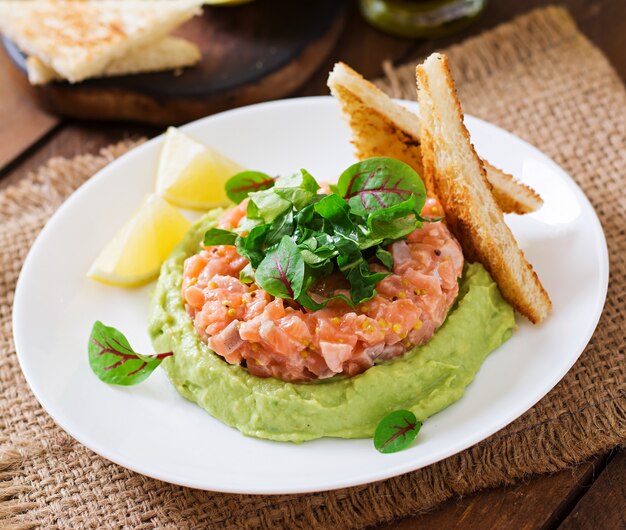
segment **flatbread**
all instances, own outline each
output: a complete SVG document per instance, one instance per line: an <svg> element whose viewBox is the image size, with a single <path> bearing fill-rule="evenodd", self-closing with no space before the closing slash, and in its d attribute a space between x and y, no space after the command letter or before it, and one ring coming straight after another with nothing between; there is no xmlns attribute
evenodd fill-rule
<svg viewBox="0 0 626 530"><path fill-rule="evenodd" d="M98 73L96 77L106 77L167 70L191 66L197 63L201 58L201 53L196 45L184 39L175 37L166 37L160 41L132 49L127 55L113 60L106 66L104 70ZM59 73L36 57L30 56L27 60L27 68L29 81L34 85L40 85L63 79Z"/></svg>
<svg viewBox="0 0 626 530"><path fill-rule="evenodd" d="M159 41L184 22L201 12L201 0L109 0L89 1L67 0L5 0L0 3L0 31L16 43L18 47L29 55L37 58L64 78L73 83L101 74L113 60L126 56L133 49Z"/></svg>

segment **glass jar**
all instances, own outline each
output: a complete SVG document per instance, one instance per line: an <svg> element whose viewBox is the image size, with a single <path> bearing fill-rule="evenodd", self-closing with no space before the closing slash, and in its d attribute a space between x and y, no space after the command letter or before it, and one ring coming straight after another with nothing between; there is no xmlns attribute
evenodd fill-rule
<svg viewBox="0 0 626 530"><path fill-rule="evenodd" d="M460 30L472 22L484 10L487 0L360 0L360 8L363 15L371 24L382 30L399 36L415 38L429 38L445 36Z"/></svg>

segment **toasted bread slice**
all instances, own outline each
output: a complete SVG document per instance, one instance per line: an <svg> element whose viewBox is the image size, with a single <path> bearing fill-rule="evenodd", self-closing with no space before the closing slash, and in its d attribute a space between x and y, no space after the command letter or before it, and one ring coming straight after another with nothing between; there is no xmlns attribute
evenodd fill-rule
<svg viewBox="0 0 626 530"><path fill-rule="evenodd" d="M159 41L181 24L201 11L201 0L126 0L122 1L112 0L85 1L71 0L34 0L26 1L5 0L0 3L0 31L16 43L18 47L31 56L36 57L70 82L77 82L101 74L113 60L127 55L132 49Z"/></svg>
<svg viewBox="0 0 626 530"><path fill-rule="evenodd" d="M500 209L505 213L527 214L537 210L543 205L543 199L530 187L518 181L511 175L495 167L483 158L482 162L486 173L486 177L492 187L492 193Z"/></svg>
<svg viewBox="0 0 626 530"><path fill-rule="evenodd" d="M446 55L433 54L422 64L417 67L418 98L422 120L422 149L424 170L434 184L437 196L443 205L448 223L460 242L467 257L481 262L488 270L498 285L503 296L512 306L534 323L541 322L549 313L552 306L549 297L505 222L502 211L495 200L485 170L470 141L469 134L463 123L463 116Z"/></svg>
<svg viewBox="0 0 626 530"><path fill-rule="evenodd" d="M375 156L387 156L396 158L410 165L424 178L427 189L431 192L431 185L422 170L422 155L420 147L420 118L414 113L395 102L374 85L343 63L336 63L328 79L328 85L332 93L339 101L343 112L351 128L357 157L363 159ZM492 184L496 199L505 213L527 213L535 210L541 206L542 200L533 190L486 162L488 168L488 178Z"/></svg>
<svg viewBox="0 0 626 530"><path fill-rule="evenodd" d="M105 77L167 70L180 68L195 65L201 58L201 53L196 45L184 39L175 37L166 37L160 41L133 49L125 56L113 60L106 66L104 70L98 73L98 77ZM36 57L30 56L27 60L27 68L29 81L35 86L62 79L60 74Z"/></svg>

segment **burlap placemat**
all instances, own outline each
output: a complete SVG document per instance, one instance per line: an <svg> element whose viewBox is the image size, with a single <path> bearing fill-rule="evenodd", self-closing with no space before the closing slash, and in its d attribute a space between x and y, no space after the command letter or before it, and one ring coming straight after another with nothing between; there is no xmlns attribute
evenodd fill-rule
<svg viewBox="0 0 626 530"><path fill-rule="evenodd" d="M98 155L53 160L19 184L0 192L0 404L0 519L2 528L191 528L346 528L359 527L428 509L450 497L514 481L528 474L556 471L624 442L626 435L625 299L626 295L626 196L623 191L626 162L626 91L605 58L578 31L564 10L552 8L534 12L448 50L465 110L508 129L537 146L566 168L583 188L599 214L607 236L611 259L611 281L606 307L594 337L577 364L545 399L508 427L471 449L424 469L383 482L332 492L295 496L251 496L218 494L173 486L134 473L102 459L61 431L35 401L18 367L11 333L11 307L16 278L31 242L52 213L79 184L133 144L125 143L106 149ZM396 70L388 69L388 79L379 83L394 95L415 98L413 64Z"/></svg>

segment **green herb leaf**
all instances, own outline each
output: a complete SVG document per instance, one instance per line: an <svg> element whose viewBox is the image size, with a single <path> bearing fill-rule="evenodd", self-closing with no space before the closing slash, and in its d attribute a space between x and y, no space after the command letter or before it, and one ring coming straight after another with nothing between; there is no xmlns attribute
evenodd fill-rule
<svg viewBox="0 0 626 530"><path fill-rule="evenodd" d="M99 379L106 383L128 386L139 383L146 379L165 358L172 356L172 352L163 353L155 355L143 355L135 352L124 335L116 329L105 325L101 321L96 321L92 329L88 345L88 351L90 367Z"/></svg>
<svg viewBox="0 0 626 530"><path fill-rule="evenodd" d="M394 262L393 255L385 249L378 247L375 254L377 259L390 271L393 269Z"/></svg>
<svg viewBox="0 0 626 530"><path fill-rule="evenodd" d="M408 235L421 225L421 222L412 217L401 217L401 218L389 221L379 221L375 220L372 224L369 236L373 242L379 244L386 240L398 240Z"/></svg>
<svg viewBox="0 0 626 530"><path fill-rule="evenodd" d="M354 164L344 171L339 179L337 187L340 193L348 202L353 213L366 218L370 214L406 201L413 195L419 198L423 205L426 195L424 184L418 174L408 165L398 160L385 157L374 157Z"/></svg>
<svg viewBox="0 0 626 530"><path fill-rule="evenodd" d="M268 175L264 173L256 171L244 171L233 176L226 182L225 187L226 194L230 200L237 204L243 201L251 193L271 188L274 184L274 179Z"/></svg>
<svg viewBox="0 0 626 530"><path fill-rule="evenodd" d="M319 202L314 205L314 210L331 223L333 231L355 239L358 237L355 225L349 217L348 213L350 208L347 202L336 194L325 195Z"/></svg>
<svg viewBox="0 0 626 530"><path fill-rule="evenodd" d="M248 203L247 212L248 217L261 219L266 223L270 223L275 220L278 216L293 206L288 200L277 195L274 189L267 189L262 191L250 193L249 196L250 202Z"/></svg>
<svg viewBox="0 0 626 530"><path fill-rule="evenodd" d="M204 237L204 246L223 245L234 245L237 238L237 234L233 232L226 230L215 228L211 228L205 232Z"/></svg>
<svg viewBox="0 0 626 530"><path fill-rule="evenodd" d="M252 267L254 268L258 267L265 257L265 252L264 250L266 237L270 229L271 225L267 224L263 224L255 227L245 236L240 236L236 239L235 244L238 253L249 260Z"/></svg>
<svg viewBox="0 0 626 530"><path fill-rule="evenodd" d="M325 308L330 301L335 300L341 300L348 304L348 305L354 309L355 305L351 299L342 294L336 294L326 298L323 302L319 303L312 299L309 294L303 291L296 301L309 310L319 310Z"/></svg>
<svg viewBox="0 0 626 530"><path fill-rule="evenodd" d="M239 279L242 283L246 284L250 284L254 282L255 278L255 274L253 268L249 262L240 272Z"/></svg>
<svg viewBox="0 0 626 530"><path fill-rule="evenodd" d="M245 194L249 199L247 215L235 232L238 236L217 229L207 232L207 243L235 244L238 252L251 263L241 274L242 281L255 281L270 294L278 297L295 299L308 309L318 309L335 299L342 299L352 306L371 298L376 294L375 285L389 273L370 271L370 261L376 257L390 271L393 266L393 256L383 248L412 232L421 222L420 212L425 200L425 189L418 174L403 162L389 158L377 157L354 164L343 173L337 186L331 186L332 194L318 194L319 184L305 169L272 181L265 173L247 172L230 181L230 191ZM312 298L309 290L315 280L332 273L337 268L350 283L350 297L338 294L321 301Z"/></svg>
<svg viewBox="0 0 626 530"><path fill-rule="evenodd" d="M293 236L295 226L294 223L293 210L289 209L274 220L269 227L268 233L265 244L271 246L279 243L283 236Z"/></svg>
<svg viewBox="0 0 626 530"><path fill-rule="evenodd" d="M320 186L307 170L301 169L300 171L292 175L280 177L276 180L275 193L282 198L291 202L297 211L305 207L317 193Z"/></svg>
<svg viewBox="0 0 626 530"><path fill-rule="evenodd" d="M290 175L279 177L276 181L276 188L299 188L312 193L316 194L320 187L314 177L305 169L300 169L299 171Z"/></svg>
<svg viewBox="0 0 626 530"><path fill-rule="evenodd" d="M369 272L369 267L366 261L362 259L358 266L352 267L346 276L351 284L351 297L354 304L358 304L371 299L376 294L375 285L381 281L391 273L379 272Z"/></svg>
<svg viewBox="0 0 626 530"><path fill-rule="evenodd" d="M268 250L267 254L256 270L255 278L258 285L272 296L283 298L288 298L296 300L301 295L304 279L304 263L301 255L294 241L289 236L284 236L278 245Z"/></svg>
<svg viewBox="0 0 626 530"><path fill-rule="evenodd" d="M393 453L408 448L414 440L422 425L417 419L413 413L407 410L399 410L391 413L383 418L377 426L374 436L374 445L379 452L384 453Z"/></svg>

